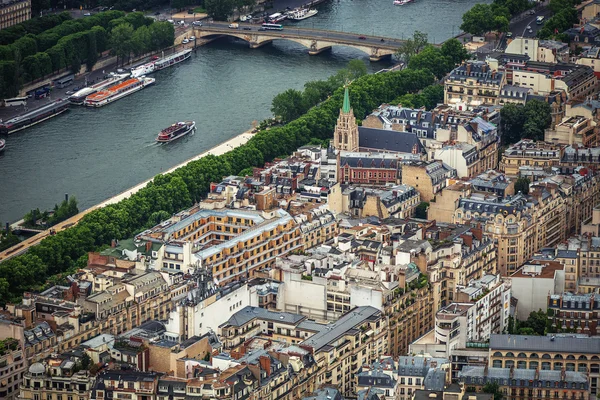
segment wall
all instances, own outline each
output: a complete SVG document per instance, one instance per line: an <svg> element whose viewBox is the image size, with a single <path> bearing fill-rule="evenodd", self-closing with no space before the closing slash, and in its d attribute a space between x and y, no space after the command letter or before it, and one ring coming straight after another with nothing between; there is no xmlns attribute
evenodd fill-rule
<svg viewBox="0 0 600 400"><path fill-rule="evenodd" d="M285 310L283 311L306 315L310 318L315 318L326 319L327 310L326 293L326 286L321 284L306 280L302 280L299 274L294 273L287 271L283 271L283 278L285 289L284 294Z"/></svg>
<svg viewBox="0 0 600 400"><path fill-rule="evenodd" d="M524 320L528 318L529 314L533 311L538 311L539 309L546 310L547 308L547 295L555 293L554 288L554 279L550 278L514 277L512 279L512 295L518 299L517 313L516 318L520 320Z"/></svg>
<svg viewBox="0 0 600 400"><path fill-rule="evenodd" d="M350 287L350 302L351 308L362 306L371 306L380 310L383 311L383 295L381 291L371 289L371 288L352 285Z"/></svg>

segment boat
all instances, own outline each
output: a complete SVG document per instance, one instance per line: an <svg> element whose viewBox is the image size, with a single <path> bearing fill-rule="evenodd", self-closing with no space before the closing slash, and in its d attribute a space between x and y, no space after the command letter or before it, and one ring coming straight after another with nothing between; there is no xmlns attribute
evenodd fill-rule
<svg viewBox="0 0 600 400"><path fill-rule="evenodd" d="M404 5L412 2L415 0L394 0L393 4L396 5Z"/></svg>
<svg viewBox="0 0 600 400"><path fill-rule="evenodd" d="M122 82L99 91L91 95L87 96L84 102L84 105L90 107L101 107L142 89L154 83L156 79L143 76L138 78L131 78Z"/></svg>
<svg viewBox="0 0 600 400"><path fill-rule="evenodd" d="M130 74L117 74L111 73L111 76L109 78L90 86L81 89L70 96L68 98L71 103L79 105L83 105L85 98L99 91L117 83L121 82L127 78Z"/></svg>
<svg viewBox="0 0 600 400"><path fill-rule="evenodd" d="M186 49L155 61L155 71L158 71L179 63L191 57L192 49Z"/></svg>
<svg viewBox="0 0 600 400"><path fill-rule="evenodd" d="M286 19L288 15L280 13L276 13L267 17L269 23L278 23Z"/></svg>
<svg viewBox="0 0 600 400"><path fill-rule="evenodd" d="M6 141L4 139L0 139L0 153L1 153L5 150L6 146Z"/></svg>
<svg viewBox="0 0 600 400"><path fill-rule="evenodd" d="M70 103L67 99L58 99L49 104L47 104L38 108L27 112L4 122L0 122L0 134L11 134L29 127L61 114L66 111L67 111Z"/></svg>
<svg viewBox="0 0 600 400"><path fill-rule="evenodd" d="M131 69L131 77L139 77L144 76L149 74L166 68L176 64L185 60L191 57L192 49L186 49L166 57L156 59L144 64L137 67Z"/></svg>
<svg viewBox="0 0 600 400"><path fill-rule="evenodd" d="M291 11L287 13L287 18L293 21L298 21L306 19L313 16L317 14L319 12L315 9L309 9L305 8L303 9L298 9Z"/></svg>
<svg viewBox="0 0 600 400"><path fill-rule="evenodd" d="M187 121L183 122L179 122L175 123L168 127L162 130L157 137L156 141L160 143L167 143L178 139L195 130L195 121Z"/></svg>

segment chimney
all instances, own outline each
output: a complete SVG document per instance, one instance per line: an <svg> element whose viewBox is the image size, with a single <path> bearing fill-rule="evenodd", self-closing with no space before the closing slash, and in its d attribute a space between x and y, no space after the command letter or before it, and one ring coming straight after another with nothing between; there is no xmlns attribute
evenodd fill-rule
<svg viewBox="0 0 600 400"><path fill-rule="evenodd" d="M414 155L418 154L418 147L416 143L413 146L412 150L412 154L416 154Z"/></svg>
<svg viewBox="0 0 600 400"><path fill-rule="evenodd" d="M466 66L466 72L467 76L470 76L471 72L471 63L467 63Z"/></svg>
<svg viewBox="0 0 600 400"><path fill-rule="evenodd" d="M150 252L150 251L152 247L152 242L148 241L147 241L145 246L145 250L147 253Z"/></svg>
<svg viewBox="0 0 600 400"><path fill-rule="evenodd" d="M115 248L117 245L116 239L112 239L111 242L111 248Z"/></svg>
<svg viewBox="0 0 600 400"><path fill-rule="evenodd" d="M271 358L268 356L261 356L259 359L259 361L261 369L265 371L267 375L267 377L269 377L271 373Z"/></svg>

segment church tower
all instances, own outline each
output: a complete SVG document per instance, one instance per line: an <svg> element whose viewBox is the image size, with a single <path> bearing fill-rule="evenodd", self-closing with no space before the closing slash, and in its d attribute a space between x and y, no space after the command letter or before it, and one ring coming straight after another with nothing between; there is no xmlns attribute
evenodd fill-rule
<svg viewBox="0 0 600 400"><path fill-rule="evenodd" d="M346 151L355 152L359 150L359 135L358 126L350 104L348 87L346 85L344 93L344 97L342 109L341 109L334 132L334 138L333 145L335 149Z"/></svg>

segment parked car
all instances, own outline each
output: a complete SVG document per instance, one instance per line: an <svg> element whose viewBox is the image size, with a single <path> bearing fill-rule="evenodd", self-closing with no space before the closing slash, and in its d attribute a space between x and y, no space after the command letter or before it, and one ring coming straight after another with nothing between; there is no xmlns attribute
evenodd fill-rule
<svg viewBox="0 0 600 400"><path fill-rule="evenodd" d="M92 13L88 12L83 15L85 16L91 16L91 14Z"/></svg>
<svg viewBox="0 0 600 400"><path fill-rule="evenodd" d="M191 41L192 41L196 40L195 36L192 36L188 39Z"/></svg>
<svg viewBox="0 0 600 400"><path fill-rule="evenodd" d="M179 20L179 25L181 25L181 26L185 25L185 21L181 20L180 22Z"/></svg>
<svg viewBox="0 0 600 400"><path fill-rule="evenodd" d="M531 30L531 26L528 25L526 28L527 30Z"/></svg>
<svg viewBox="0 0 600 400"><path fill-rule="evenodd" d="M187 38L185 38L182 40L182 44L186 44L190 42L189 41Z"/></svg>
<svg viewBox="0 0 600 400"><path fill-rule="evenodd" d="M511 33L513 32L507 32L506 35L507 38L511 38L513 34Z"/></svg>
<svg viewBox="0 0 600 400"><path fill-rule="evenodd" d="M533 31L534 30L530 29L529 28L528 33L533 33Z"/></svg>
<svg viewBox="0 0 600 400"><path fill-rule="evenodd" d="M126 72L124 69L120 68L118 70L117 68L117 73L122 74Z"/></svg>

